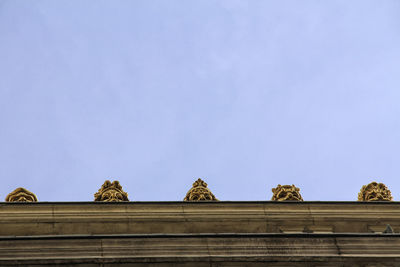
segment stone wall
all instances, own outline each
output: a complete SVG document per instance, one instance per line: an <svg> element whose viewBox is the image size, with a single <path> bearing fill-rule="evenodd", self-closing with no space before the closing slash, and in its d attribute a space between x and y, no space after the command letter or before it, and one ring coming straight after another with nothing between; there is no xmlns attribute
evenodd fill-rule
<svg viewBox="0 0 400 267"><path fill-rule="evenodd" d="M68 202L48 203L10 202L0 203L0 265L7 266L120 266L300 266L400 266L400 237L397 233L400 229L400 202L386 202L225 202L218 202ZM383 233L388 226L395 233Z"/></svg>

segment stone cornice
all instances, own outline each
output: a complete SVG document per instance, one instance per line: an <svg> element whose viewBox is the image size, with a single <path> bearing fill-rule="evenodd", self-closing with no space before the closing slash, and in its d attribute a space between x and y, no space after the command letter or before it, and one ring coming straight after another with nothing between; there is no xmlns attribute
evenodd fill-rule
<svg viewBox="0 0 400 267"><path fill-rule="evenodd" d="M241 266L240 264L255 266L268 263L272 266L284 266L289 263L293 266L302 266L306 263L313 264L324 262L324 266L338 266L339 263L366 265L376 263L385 263L385 266L397 266L400 262L400 240L399 235L369 234L348 235L344 234L333 235L321 234L234 234L207 234L193 235L182 234L178 235L140 235L88 236L6 237L0 238L0 265L59 264L73 264L85 266L89 263L98 265L107 264L147 263L156 263L160 266L169 266L167 264L190 263L194 266L211 266L203 264L215 263L219 266Z"/></svg>
<svg viewBox="0 0 400 267"><path fill-rule="evenodd" d="M400 202L274 202L270 201L258 202L121 202L117 203L89 202L68 202L0 203L0 236L19 235L92 234L138 234L161 233L296 233L302 232L325 233L365 233L382 232L387 224L391 225L395 232L400 232Z"/></svg>

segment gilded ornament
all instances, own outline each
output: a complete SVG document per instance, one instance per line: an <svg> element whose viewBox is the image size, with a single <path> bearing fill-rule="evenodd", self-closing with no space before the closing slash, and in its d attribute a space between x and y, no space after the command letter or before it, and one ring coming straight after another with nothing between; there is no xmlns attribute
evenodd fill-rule
<svg viewBox="0 0 400 267"><path fill-rule="evenodd" d="M38 201L36 195L33 193L24 188L20 187L19 187L7 195L6 199L4 200L7 202L36 202Z"/></svg>
<svg viewBox="0 0 400 267"><path fill-rule="evenodd" d="M193 187L188 191L184 199L184 201L219 201L207 187L207 183L203 181L203 180L199 178L198 180L193 183Z"/></svg>
<svg viewBox="0 0 400 267"><path fill-rule="evenodd" d="M277 187L272 189L273 195L271 200L276 201L303 201L303 199L301 195L300 194L300 189L294 185L281 185L279 183Z"/></svg>
<svg viewBox="0 0 400 267"><path fill-rule="evenodd" d="M94 194L95 199L93 200L95 201L112 202L116 202L129 201L127 193L123 191L122 187L119 182L120 181L113 181L112 183L108 180L106 180L97 193Z"/></svg>
<svg viewBox="0 0 400 267"><path fill-rule="evenodd" d="M372 182L367 185L362 186L362 187L358 195L358 201L390 201L393 199L390 191L385 184L382 183Z"/></svg>

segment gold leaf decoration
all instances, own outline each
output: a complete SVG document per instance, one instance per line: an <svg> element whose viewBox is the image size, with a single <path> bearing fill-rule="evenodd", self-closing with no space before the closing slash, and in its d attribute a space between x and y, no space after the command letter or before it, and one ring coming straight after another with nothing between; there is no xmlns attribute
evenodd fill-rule
<svg viewBox="0 0 400 267"><path fill-rule="evenodd" d="M116 202L129 201L127 193L123 191L122 187L119 182L120 181L113 181L112 183L108 180L106 180L97 193L94 194L95 199L93 200L95 201L112 202Z"/></svg>
<svg viewBox="0 0 400 267"><path fill-rule="evenodd" d="M36 195L33 193L24 188L20 187L19 187L7 195L6 199L4 200L7 202L36 202L38 201Z"/></svg>
<svg viewBox="0 0 400 267"><path fill-rule="evenodd" d="M279 183L277 187L272 189L273 195L271 200L276 201L303 201L303 199L301 195L300 194L300 189L294 185L281 185Z"/></svg>
<svg viewBox="0 0 400 267"><path fill-rule="evenodd" d="M203 180L199 178L198 180L193 183L193 187L188 191L184 199L184 201L218 201L218 200L207 187L207 183L203 181Z"/></svg>
<svg viewBox="0 0 400 267"><path fill-rule="evenodd" d="M358 201L390 201L393 199L390 191L385 184L382 183L372 182L367 185L362 186L362 187L358 195Z"/></svg>

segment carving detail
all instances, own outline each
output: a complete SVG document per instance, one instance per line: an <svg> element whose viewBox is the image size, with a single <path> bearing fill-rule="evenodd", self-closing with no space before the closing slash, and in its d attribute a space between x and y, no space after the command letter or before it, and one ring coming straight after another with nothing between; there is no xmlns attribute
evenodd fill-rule
<svg viewBox="0 0 400 267"><path fill-rule="evenodd" d="M218 200L207 187L207 183L203 181L203 180L199 178L198 180L193 183L193 187L188 191L185 198L184 197L184 201L208 201L206 200L213 201L218 201Z"/></svg>
<svg viewBox="0 0 400 267"><path fill-rule="evenodd" d="M7 202L36 202L38 201L36 195L33 193L24 188L20 187L19 187L7 195L6 199L4 200Z"/></svg>
<svg viewBox="0 0 400 267"><path fill-rule="evenodd" d="M300 194L300 189L294 185L281 185L279 183L277 187L272 189L273 195L271 200L276 201L287 201L291 200L296 201L303 201L303 199L301 195Z"/></svg>
<svg viewBox="0 0 400 267"><path fill-rule="evenodd" d="M358 201L390 201L393 199L390 191L385 184L382 183L372 182L367 185L362 186L362 187L358 195Z"/></svg>
<svg viewBox="0 0 400 267"><path fill-rule="evenodd" d="M112 183L108 180L106 180L97 193L93 194L95 198L94 201L113 202L129 201L127 193L123 191L122 187L119 182L120 181L113 181Z"/></svg>

